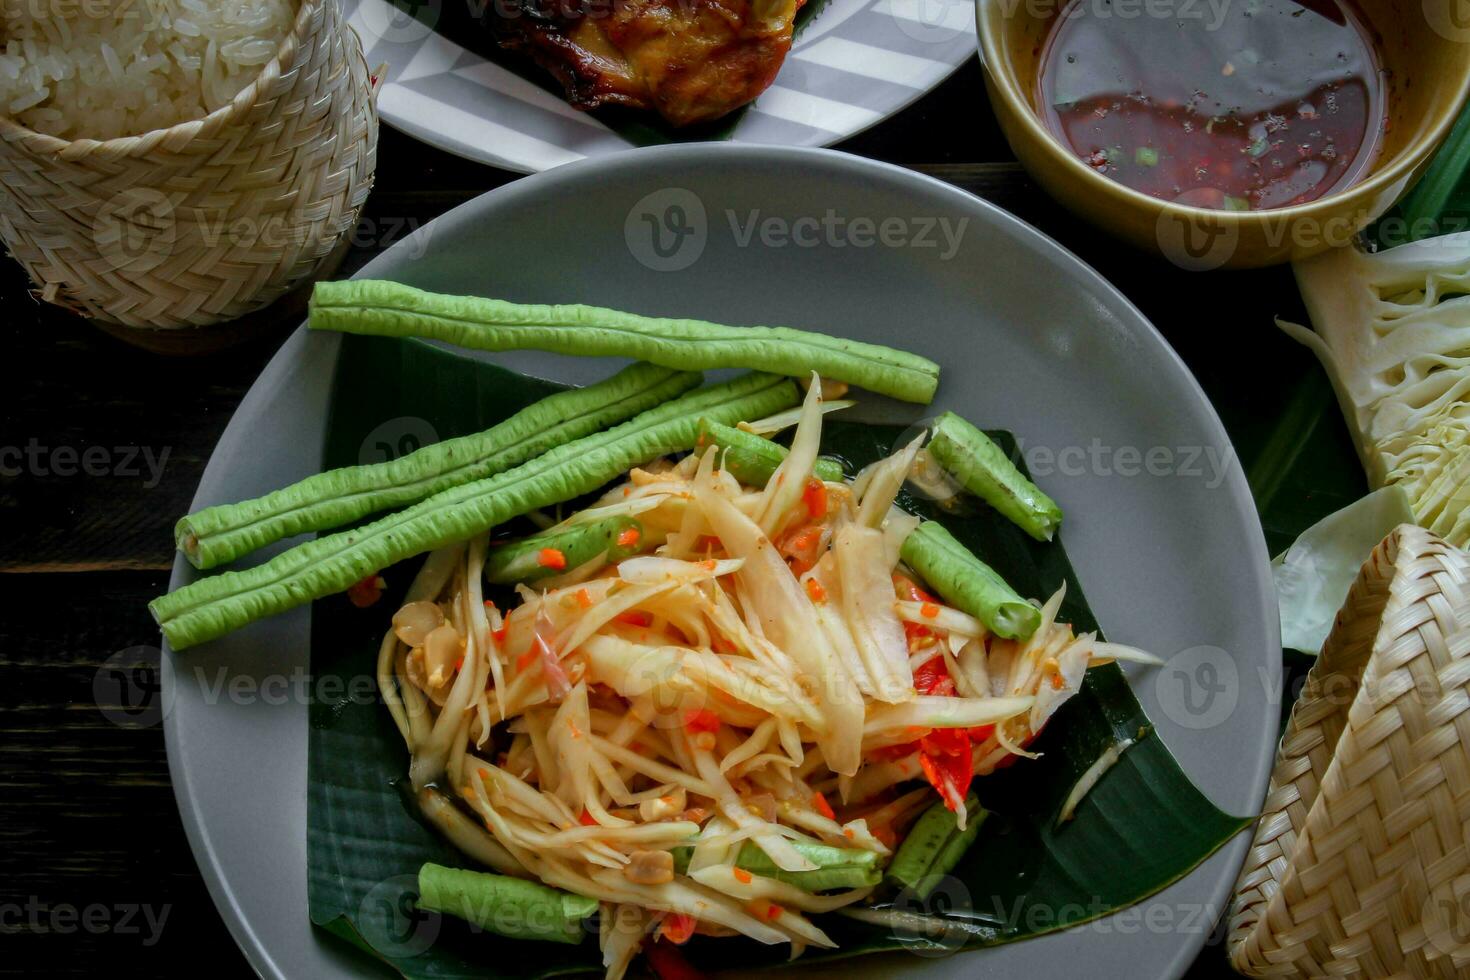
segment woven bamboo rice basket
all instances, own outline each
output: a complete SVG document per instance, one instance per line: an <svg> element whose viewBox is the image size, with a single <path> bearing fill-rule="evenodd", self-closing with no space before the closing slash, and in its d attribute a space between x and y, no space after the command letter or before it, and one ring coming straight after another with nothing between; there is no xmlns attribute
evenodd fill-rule
<svg viewBox="0 0 1470 980"><path fill-rule="evenodd" d="M1280 748L1263 815L1237 886L1228 939L1232 965L1247 976L1442 978L1470 977L1470 701L1470 556L1423 529L1404 524L1380 544L1363 567L1295 706Z"/></svg>
<svg viewBox="0 0 1470 980"><path fill-rule="evenodd" d="M256 311L329 270L339 260L370 189L376 165L377 123L373 82L358 38L345 21L338 0L304 0L274 60L229 104L204 117L145 134L102 141L57 139L0 117L0 237L31 276L38 296L99 322L177 336L176 350L221 332L198 330Z"/></svg>

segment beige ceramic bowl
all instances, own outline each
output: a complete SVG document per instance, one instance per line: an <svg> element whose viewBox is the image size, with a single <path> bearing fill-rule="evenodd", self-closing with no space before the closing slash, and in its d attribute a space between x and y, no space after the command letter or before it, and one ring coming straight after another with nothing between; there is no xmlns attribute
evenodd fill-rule
<svg viewBox="0 0 1470 980"><path fill-rule="evenodd" d="M1389 122L1376 162L1361 182L1307 204L1267 211L1227 212L1176 205L1136 192L1094 171L1051 135L1037 113L1037 81L1044 41L1063 0L976 0L980 49L990 100L1013 151L1034 179L1064 205L1108 232L1159 253L1185 268L1254 267L1292 260L1348 243L1364 225L1383 214L1416 179L1453 123L1470 90L1470 3L1465 0L1360 0L1359 7L1377 37L1388 79L1386 88Z"/></svg>

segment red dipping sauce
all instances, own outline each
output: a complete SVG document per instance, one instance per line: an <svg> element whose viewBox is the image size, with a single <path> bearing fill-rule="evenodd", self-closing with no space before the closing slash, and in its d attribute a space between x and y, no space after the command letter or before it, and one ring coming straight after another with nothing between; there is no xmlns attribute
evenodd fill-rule
<svg viewBox="0 0 1470 980"><path fill-rule="evenodd" d="M1160 0L1114 5L1105 0L1072 0L1056 19L1043 50L1038 96L1041 115L1048 127L1090 167L1129 187L1158 198L1199 207L1232 210L1272 209L1307 202L1360 180L1373 161L1385 123L1383 71L1368 27L1344 0L1234 0L1213 4L1200 0Z"/></svg>

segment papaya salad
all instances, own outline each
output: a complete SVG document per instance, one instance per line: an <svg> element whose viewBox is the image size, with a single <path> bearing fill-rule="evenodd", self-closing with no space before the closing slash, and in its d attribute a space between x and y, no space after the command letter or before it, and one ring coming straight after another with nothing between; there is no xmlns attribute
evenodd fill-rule
<svg viewBox="0 0 1470 980"><path fill-rule="evenodd" d="M534 307L358 282L318 284L311 327L392 336L421 336L494 351L521 347L642 359L603 383L552 395L483 432L441 442L389 463L331 471L253 501L204 509L179 522L179 550L206 569L303 530L329 531L251 568L204 577L151 606L175 649L200 642L310 599L343 591L378 615L379 570L419 554L425 557L383 632L375 671L385 705L409 752L408 777L420 812L475 868L421 867L417 903L509 937L575 943L596 932L608 980L618 980L642 951L657 967L695 934L804 948L833 948L824 917L880 915L873 903L901 888L923 893L959 862L986 816L971 787L1001 768L1036 757L1032 742L1098 663L1159 663L1147 653L1080 633L1059 618L1065 593L1024 598L941 524L904 510L906 483L935 494L971 494L1039 541L1054 536L1063 514L978 427L946 412L895 452L853 474L822 452L825 414L848 407L848 384L927 404L939 369L916 355L784 328L732 328L582 307ZM1063 821L1127 744L1115 745L1081 779L1062 809ZM701 388L700 369L732 366L758 372ZM403 509L348 530L330 530L391 507Z"/></svg>
<svg viewBox="0 0 1470 980"><path fill-rule="evenodd" d="M887 877L914 885L942 870L934 860L984 817L968 794L972 780L1031 753L1026 748L1095 662L1148 657L1057 622L1060 591L1039 607L1023 602L941 528L897 509L894 498L914 467L924 436L848 480L834 461L821 459L822 384L811 384L788 452L762 435L705 421L695 453L634 468L603 496L536 534L502 543L480 536L429 556L383 641L378 666L382 693L411 752L411 777L425 813L460 849L509 879L424 868L420 902L494 927L519 879L536 884L511 906L543 909L533 938L581 938L577 922L599 910L606 976L617 979L648 940L678 944L695 932L803 947L835 945L812 916L862 904ZM516 603L504 610L484 597L484 583L514 586ZM928 821L916 841L910 826L937 802L949 818ZM956 595L977 616L945 600Z"/></svg>

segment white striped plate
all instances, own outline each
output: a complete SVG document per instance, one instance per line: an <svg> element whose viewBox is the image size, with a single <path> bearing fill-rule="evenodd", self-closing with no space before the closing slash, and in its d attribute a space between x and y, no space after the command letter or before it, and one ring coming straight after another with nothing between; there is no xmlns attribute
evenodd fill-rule
<svg viewBox="0 0 1470 980"><path fill-rule="evenodd" d="M804 24L775 83L741 115L730 136L734 142L825 147L847 138L896 113L943 80L976 52L973 0L832 0ZM629 148L633 144L592 116L574 109L554 94L444 37L389 0L342 0L361 39L369 65L390 66L378 101L382 120L429 144L479 162L521 172L537 172L580 159ZM431 0L419 4L437 12L449 0Z"/></svg>

